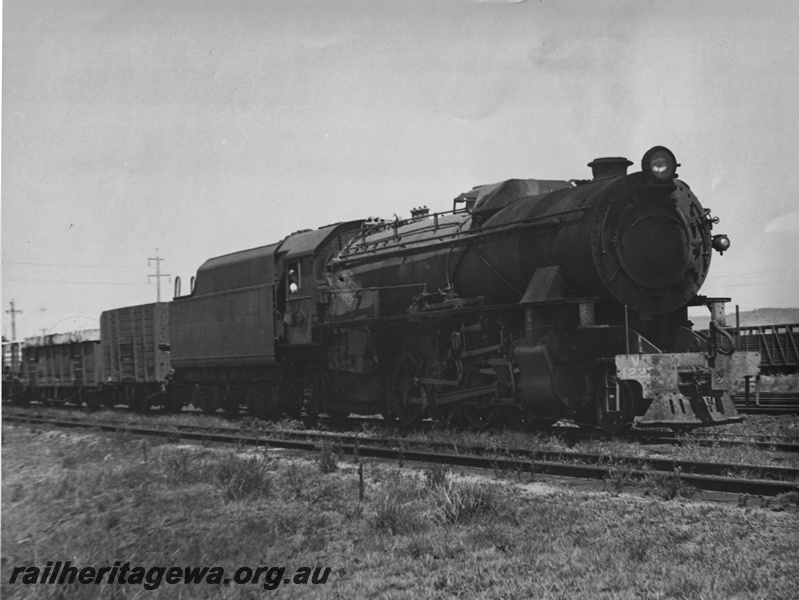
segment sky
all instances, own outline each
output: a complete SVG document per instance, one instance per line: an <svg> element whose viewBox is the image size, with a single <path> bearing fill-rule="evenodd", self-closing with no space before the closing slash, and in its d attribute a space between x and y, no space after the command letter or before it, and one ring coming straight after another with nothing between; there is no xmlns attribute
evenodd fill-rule
<svg viewBox="0 0 799 600"><path fill-rule="evenodd" d="M731 236L731 251L714 257L702 294L732 298L742 309L799 306L799 108L799 3L735 1L547 0L510 1L436 0L4 0L2 33L2 282L3 336L11 335L10 301L15 302L17 338L97 326L102 310L156 301L155 250L162 259L162 300L171 299L175 275L187 282L207 258L276 242L294 231L358 218L404 216L421 204L435 211L451 210L453 198L474 186L514 178L566 179L591 177L587 162L601 156L626 156L639 166L642 153L656 144L670 147L681 164L679 175L721 221L713 231Z"/></svg>

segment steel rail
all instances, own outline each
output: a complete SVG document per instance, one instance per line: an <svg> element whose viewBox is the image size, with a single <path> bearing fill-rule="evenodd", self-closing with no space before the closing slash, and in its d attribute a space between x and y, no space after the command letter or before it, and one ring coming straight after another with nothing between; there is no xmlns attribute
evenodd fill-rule
<svg viewBox="0 0 799 600"><path fill-rule="evenodd" d="M771 415L778 416L782 415L799 414L799 405L762 405L758 406L736 406L736 410L742 414L752 414Z"/></svg>
<svg viewBox="0 0 799 600"><path fill-rule="evenodd" d="M414 450L413 446L453 449L453 444L439 442L415 441L392 438L383 439L367 438L323 432L275 431L269 432L273 437L239 432L235 434L206 431L198 432L170 429L155 429L90 421L46 419L6 414L5 419L10 421L73 428L85 428L141 436L167 438L173 441L181 440L282 448L309 451L318 449L320 442L335 442L335 450L349 455L482 468L513 470L580 478L603 479L619 468L625 468L630 477L646 477L652 475L652 471L669 473L692 486L705 490L760 495L775 495L799 490L799 469L785 467L716 463L595 454L469 446L454 446L455 453L438 451ZM762 477L775 477L780 479L747 479L727 476L731 471L750 475L757 472Z"/></svg>
<svg viewBox="0 0 799 600"><path fill-rule="evenodd" d="M633 430L615 438L622 441L631 441L646 444L696 445L703 447L751 447L764 450L786 452L799 452L799 439L793 441L789 438L770 439L766 436L744 435L736 439L710 436L704 437L692 437L692 435L681 435L670 432L663 432L640 430ZM578 441L593 437L598 440L608 440L608 435L582 431L576 428L552 427L549 432L568 441Z"/></svg>
<svg viewBox="0 0 799 600"><path fill-rule="evenodd" d="M778 392L762 392L754 396L750 394L748 401L745 396L738 394L733 396L734 404L739 413L746 414L763 414L772 415L799 414L799 395L795 392L782 393Z"/></svg>
<svg viewBox="0 0 799 600"><path fill-rule="evenodd" d="M714 437L705 432L710 437L696 437L655 430L634 430L612 438L600 432L588 431L575 427L560 425L553 425L546 428L546 433L572 444L587 440L606 441L610 439L648 444L693 445L704 447L730 448L735 447L749 447L769 451L794 453L799 452L799 439L787 438L772 439L762 435L744 435L736 439L728 437ZM298 419L307 426L313 426L319 423L336 428L341 428L371 426L403 431L421 430L436 430L436 425L431 421L425 421L410 427L401 425L394 421L388 421L382 418L360 417L349 417L345 419L338 419L305 416ZM38 406L32 408L37 408L81 412L84 408L70 405L56 407ZM184 409L180 414L209 415L197 409ZM165 413L153 411L136 414L143 416L159 416ZM20 414L27 413L26 408L20 405L12 406ZM172 425L176 427L200 428L200 425ZM31 413L35 416L54 416L44 413ZM4 406L4 414L16 414L8 412L8 407ZM232 418L220 412L219 417ZM443 428L439 431L451 431L451 428ZM211 427L217 431L221 428ZM246 412L238 416L246 416Z"/></svg>

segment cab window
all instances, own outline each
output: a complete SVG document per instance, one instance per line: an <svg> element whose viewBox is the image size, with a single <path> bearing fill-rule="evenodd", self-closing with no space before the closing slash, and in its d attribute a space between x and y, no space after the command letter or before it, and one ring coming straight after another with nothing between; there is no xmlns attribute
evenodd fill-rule
<svg viewBox="0 0 799 600"><path fill-rule="evenodd" d="M301 281L300 265L299 261L293 261L287 264L287 286L286 288L289 296L299 293L302 288Z"/></svg>

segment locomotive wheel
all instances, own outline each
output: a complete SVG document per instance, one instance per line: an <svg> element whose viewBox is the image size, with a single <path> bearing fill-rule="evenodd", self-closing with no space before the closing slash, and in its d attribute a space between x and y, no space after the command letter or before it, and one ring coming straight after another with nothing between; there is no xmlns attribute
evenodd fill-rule
<svg viewBox="0 0 799 600"><path fill-rule="evenodd" d="M501 408L496 406L480 406L476 404L468 404L462 406L460 413L470 427L479 430L487 429L498 422L501 416ZM461 389L467 389L481 387L492 383L493 379L480 373L476 365L468 367L463 379Z"/></svg>
<svg viewBox="0 0 799 600"><path fill-rule="evenodd" d="M168 414L176 414L182 411L183 405L177 389L171 388L167 388L165 392L165 396L163 404L163 411Z"/></svg>
<svg viewBox="0 0 799 600"><path fill-rule="evenodd" d="M89 411L96 411L102 408L103 403L102 400L102 395L98 390L93 392L89 392L86 397L86 404Z"/></svg>
<svg viewBox="0 0 799 600"><path fill-rule="evenodd" d="M238 401L234 398L225 398L224 409L225 415L228 417L234 417L238 416L239 412L239 406Z"/></svg>
<svg viewBox="0 0 799 600"><path fill-rule="evenodd" d="M137 385L133 385L130 389L131 398L128 404L131 409L137 412L149 412L152 405L146 389L143 387Z"/></svg>
<svg viewBox="0 0 799 600"><path fill-rule="evenodd" d="M479 430L483 430L488 428L497 420L498 414L498 409L494 407L482 407L474 405L462 406L462 413L468 424L473 428Z"/></svg>
<svg viewBox="0 0 799 600"><path fill-rule="evenodd" d="M622 381L619 387L620 412L606 412L604 406L604 394L599 394L595 405L596 409L597 421L602 431L609 435L615 436L627 432L632 427L633 419L633 413L632 390L627 382Z"/></svg>
<svg viewBox="0 0 799 600"><path fill-rule="evenodd" d="M435 426L441 429L447 429L452 427L456 427L462 424L464 420L462 410L458 407L452 407L440 409L433 415L433 421Z"/></svg>
<svg viewBox="0 0 799 600"><path fill-rule="evenodd" d="M501 407L497 409L497 415L493 425L500 425L508 430L521 431L529 430L534 424L527 416L523 415L520 409L516 407Z"/></svg>
<svg viewBox="0 0 799 600"><path fill-rule="evenodd" d="M424 398L424 389L415 381L422 373L422 360L417 354L402 351L395 361L389 385L389 389L392 411L403 425L411 425L420 421L423 413L423 405L411 401Z"/></svg>
<svg viewBox="0 0 799 600"><path fill-rule="evenodd" d="M215 398L204 395L192 402L195 407L200 409L203 413L207 415L211 415L216 414L219 407L217 403Z"/></svg>
<svg viewBox="0 0 799 600"><path fill-rule="evenodd" d="M294 379L284 383L284 394L283 411L286 417L292 419L299 419L302 414L303 408L306 402L305 393L305 389L300 379Z"/></svg>
<svg viewBox="0 0 799 600"><path fill-rule="evenodd" d="M252 388L246 392L245 401L250 416L260 419L268 419L276 417L269 412L267 405L265 394Z"/></svg>
<svg viewBox="0 0 799 600"><path fill-rule="evenodd" d="M392 406L392 396L389 389L386 400L384 402L384 407L380 413L384 420L391 422L396 421L396 416L393 411Z"/></svg>

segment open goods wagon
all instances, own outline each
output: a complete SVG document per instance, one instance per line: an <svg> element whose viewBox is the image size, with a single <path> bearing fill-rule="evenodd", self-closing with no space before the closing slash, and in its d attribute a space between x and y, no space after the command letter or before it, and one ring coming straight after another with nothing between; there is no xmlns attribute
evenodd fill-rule
<svg viewBox="0 0 799 600"><path fill-rule="evenodd" d="M147 409L153 406L164 406L167 402L165 391L166 383L170 370L169 347L169 303L151 303L103 311L100 321L102 360L106 378L102 398L105 404L125 404L138 409Z"/></svg>
<svg viewBox="0 0 799 600"><path fill-rule="evenodd" d="M68 402L79 404L89 399L89 395L97 391L103 380L103 366L100 353L100 331L95 329L32 337L25 340L22 349L22 368L21 379L26 388L26 399L61 404Z"/></svg>

